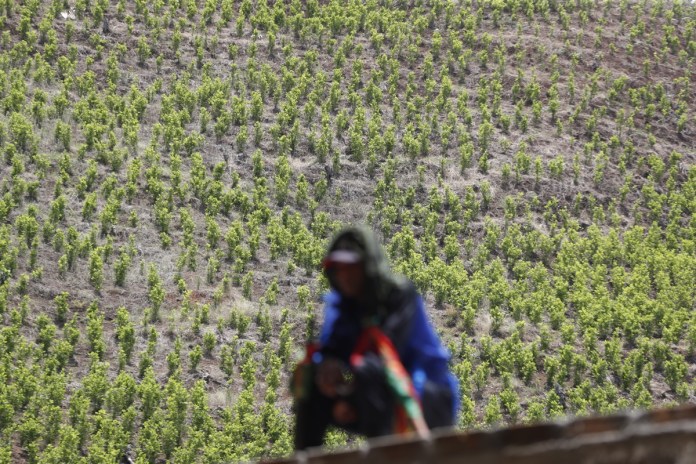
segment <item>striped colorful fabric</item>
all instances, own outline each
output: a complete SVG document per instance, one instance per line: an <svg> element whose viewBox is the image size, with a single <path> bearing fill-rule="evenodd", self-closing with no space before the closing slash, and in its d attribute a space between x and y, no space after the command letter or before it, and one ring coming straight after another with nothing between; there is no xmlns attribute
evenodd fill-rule
<svg viewBox="0 0 696 464"><path fill-rule="evenodd" d="M422 409L409 374L404 367L392 342L377 326L369 326L363 330L350 357L350 364L354 368L362 364L364 355L368 352L376 353L381 359L384 364L388 384L397 400L395 428L394 433L399 434L416 433L423 437L428 435L429 431L424 419Z"/></svg>

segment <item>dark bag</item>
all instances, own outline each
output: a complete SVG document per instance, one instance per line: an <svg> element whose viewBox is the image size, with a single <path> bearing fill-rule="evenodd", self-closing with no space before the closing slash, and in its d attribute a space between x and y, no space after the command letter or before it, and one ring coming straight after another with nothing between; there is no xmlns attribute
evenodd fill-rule
<svg viewBox="0 0 696 464"><path fill-rule="evenodd" d="M309 398L314 388L314 384L315 366L312 359L313 355L318 351L318 344L314 342L308 342L305 347L305 358L297 364L290 381L290 391L295 401L300 401Z"/></svg>

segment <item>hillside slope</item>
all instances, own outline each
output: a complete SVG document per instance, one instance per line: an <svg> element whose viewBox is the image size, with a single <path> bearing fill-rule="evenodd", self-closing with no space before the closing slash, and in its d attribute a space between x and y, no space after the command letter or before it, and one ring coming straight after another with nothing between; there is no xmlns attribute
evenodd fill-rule
<svg viewBox="0 0 696 464"><path fill-rule="evenodd" d="M0 0L0 282L0 462L107 462L127 455L143 462L223 462L290 453L292 424L286 379L303 343L321 322L321 295L327 287L318 266L328 238L344 223L367 222L379 233L395 268L412 279L427 297L429 314L450 347L463 396L460 427L471 428L696 400L696 91L696 9L692 3L664 1L414 1L120 0ZM354 439L334 430L327 442L338 447Z"/></svg>

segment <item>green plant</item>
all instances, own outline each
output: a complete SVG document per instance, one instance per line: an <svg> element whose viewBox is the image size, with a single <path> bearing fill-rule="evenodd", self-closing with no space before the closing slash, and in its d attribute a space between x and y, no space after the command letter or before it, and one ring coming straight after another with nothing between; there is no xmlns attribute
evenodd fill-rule
<svg viewBox="0 0 696 464"><path fill-rule="evenodd" d="M95 249L90 252L89 269L89 281L93 288L98 292L101 290L103 281L103 262L100 250L99 249Z"/></svg>
<svg viewBox="0 0 696 464"><path fill-rule="evenodd" d="M217 338L214 333L210 332L206 332L203 337L203 352L207 357L211 354L217 343Z"/></svg>
<svg viewBox="0 0 696 464"><path fill-rule="evenodd" d="M196 345L189 353L190 369L192 371L196 371L199 364L203 356L203 351L200 345Z"/></svg>

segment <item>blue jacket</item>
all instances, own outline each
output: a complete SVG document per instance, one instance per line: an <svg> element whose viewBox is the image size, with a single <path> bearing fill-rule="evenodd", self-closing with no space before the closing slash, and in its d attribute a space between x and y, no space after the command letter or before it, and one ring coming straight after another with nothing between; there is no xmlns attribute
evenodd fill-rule
<svg viewBox="0 0 696 464"><path fill-rule="evenodd" d="M448 370L449 353L442 345L426 315L422 298L414 289L401 299L399 311L389 315L379 325L392 340L400 357L402 363L411 377L418 395L422 395L425 383L430 382L449 388L453 399L453 418L459 409L459 396L458 381ZM324 296L325 308L324 321L319 339L322 352L336 356L347 362L361 331L364 316L354 302L346 301L337 291L331 291Z"/></svg>

